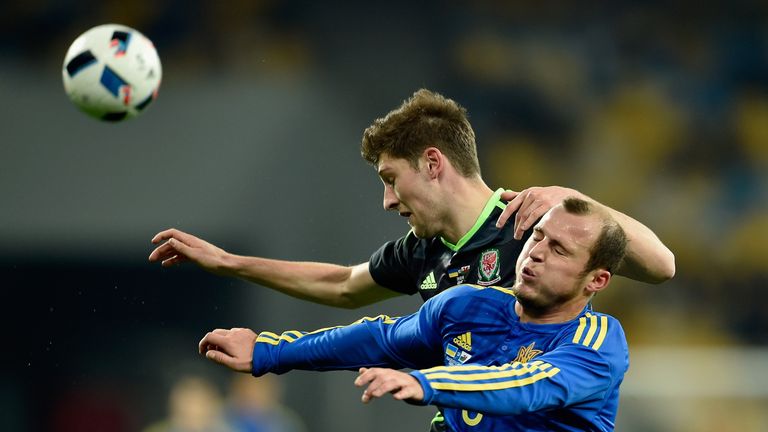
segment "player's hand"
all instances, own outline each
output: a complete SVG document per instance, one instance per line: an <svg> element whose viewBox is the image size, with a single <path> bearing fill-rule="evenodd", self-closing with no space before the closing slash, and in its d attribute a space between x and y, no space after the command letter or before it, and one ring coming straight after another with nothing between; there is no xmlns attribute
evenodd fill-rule
<svg viewBox="0 0 768 432"><path fill-rule="evenodd" d="M195 236L173 228L159 232L150 241L159 246L153 250L149 257L150 262L161 262L162 267L170 267L186 261L190 261L211 272L219 274L223 274L224 262L227 252Z"/></svg>
<svg viewBox="0 0 768 432"><path fill-rule="evenodd" d="M512 214L516 212L514 223L514 238L518 240L522 238L524 232L532 227L546 212L566 198L572 196L584 199L586 196L573 189L556 186L550 186L548 187L530 187L519 192L509 191L503 192L500 197L501 199L509 202L505 209L499 217L496 224L497 228L501 228L505 225Z"/></svg>
<svg viewBox="0 0 768 432"><path fill-rule="evenodd" d="M422 401L424 397L424 393L420 383L416 378L409 374L392 369L378 368L359 368L359 375L353 383L358 387L367 386L362 395L361 400L364 403L368 403L374 398L378 398L390 392L396 400L405 400Z"/></svg>
<svg viewBox="0 0 768 432"><path fill-rule="evenodd" d="M249 329L243 328L233 328L229 330L221 329L216 329L206 334L199 343L199 353L203 355L210 360L225 366L235 371L249 373L252 371L252 365L254 345L257 337L256 333Z"/></svg>

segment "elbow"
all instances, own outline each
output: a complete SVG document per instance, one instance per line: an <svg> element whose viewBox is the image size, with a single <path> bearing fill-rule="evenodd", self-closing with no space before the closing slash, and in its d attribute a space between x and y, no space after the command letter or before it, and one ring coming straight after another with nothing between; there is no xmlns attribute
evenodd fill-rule
<svg viewBox="0 0 768 432"><path fill-rule="evenodd" d="M675 258L674 254L670 250L669 254L669 258L666 264L664 273L662 275L663 279L662 282L672 279L675 275L676 271L676 267Z"/></svg>
<svg viewBox="0 0 768 432"><path fill-rule="evenodd" d="M345 287L339 294L335 300L333 306L344 309L351 310L357 309L368 304L361 301L360 296L351 291Z"/></svg>
<svg viewBox="0 0 768 432"><path fill-rule="evenodd" d="M667 281L671 279L675 276L676 270L675 256L672 252L668 250L665 259L661 261L654 275L654 278L648 282L656 284L660 284Z"/></svg>

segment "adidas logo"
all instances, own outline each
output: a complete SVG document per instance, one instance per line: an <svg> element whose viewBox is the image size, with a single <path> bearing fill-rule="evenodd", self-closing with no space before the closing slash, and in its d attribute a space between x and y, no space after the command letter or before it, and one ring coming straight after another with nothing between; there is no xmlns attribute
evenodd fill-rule
<svg viewBox="0 0 768 432"><path fill-rule="evenodd" d="M470 351L471 349L471 332L467 332L463 334L458 336L453 339L453 342L465 349L465 350Z"/></svg>
<svg viewBox="0 0 768 432"><path fill-rule="evenodd" d="M435 289L437 288L437 284L434 276L434 272L430 272L428 276L422 281L420 288L422 290L428 290Z"/></svg>

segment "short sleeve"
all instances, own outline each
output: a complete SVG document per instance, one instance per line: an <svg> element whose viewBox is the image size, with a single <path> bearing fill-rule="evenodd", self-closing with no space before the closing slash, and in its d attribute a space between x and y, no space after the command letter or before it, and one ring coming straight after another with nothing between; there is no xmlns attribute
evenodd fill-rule
<svg viewBox="0 0 768 432"><path fill-rule="evenodd" d="M415 252L418 246L418 240L410 231L407 235L395 241L391 241L386 243L373 253L369 261L369 271L375 282L384 287L400 293L412 295L418 292L416 276L418 264L415 258Z"/></svg>

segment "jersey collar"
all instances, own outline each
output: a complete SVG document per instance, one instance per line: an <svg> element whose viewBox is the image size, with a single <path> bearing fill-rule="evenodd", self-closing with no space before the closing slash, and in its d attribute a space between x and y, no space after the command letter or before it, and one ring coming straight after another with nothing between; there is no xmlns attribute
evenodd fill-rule
<svg viewBox="0 0 768 432"><path fill-rule="evenodd" d="M500 200L500 195L505 191L502 187L495 191L486 204L483 210L473 226L455 245L445 240L441 235L440 240L444 245L455 252L459 251L475 234L484 224L494 209L498 207L503 210L507 204Z"/></svg>

